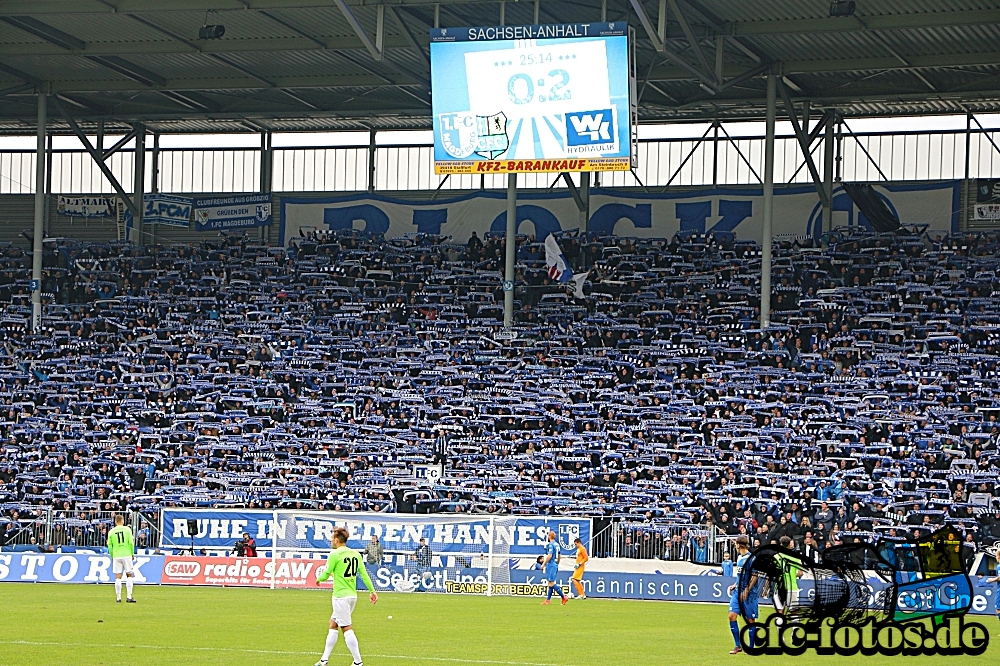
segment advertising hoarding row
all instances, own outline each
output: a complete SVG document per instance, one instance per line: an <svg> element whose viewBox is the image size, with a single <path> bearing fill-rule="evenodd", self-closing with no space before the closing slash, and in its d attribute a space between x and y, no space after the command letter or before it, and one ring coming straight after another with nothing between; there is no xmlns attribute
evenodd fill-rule
<svg viewBox="0 0 1000 666"><path fill-rule="evenodd" d="M139 584L192 585L227 587L271 587L271 576L274 571L274 586L278 588L330 588L329 581L320 586L315 585L316 572L326 563L324 559L204 557L145 555L135 558L135 582ZM736 579L725 576L595 571L585 574L584 585L587 596L597 598L728 603L727 589ZM377 565L366 565L378 591L391 590L403 583L421 591L455 594L485 594L489 583L483 568L455 566L456 557L436 557L430 566L417 566L406 558L388 555ZM114 580L109 556L97 554L48 554L17 552L0 552L0 582L75 583L110 583ZM511 568L509 581L494 582L491 593L518 596L545 596L542 571ZM996 589L978 577L972 577L973 593L970 613L987 614L994 612ZM561 570L559 584L569 590L569 570ZM882 584L874 576L871 580L873 590L880 589ZM807 599L813 591L804 584L801 594Z"/></svg>

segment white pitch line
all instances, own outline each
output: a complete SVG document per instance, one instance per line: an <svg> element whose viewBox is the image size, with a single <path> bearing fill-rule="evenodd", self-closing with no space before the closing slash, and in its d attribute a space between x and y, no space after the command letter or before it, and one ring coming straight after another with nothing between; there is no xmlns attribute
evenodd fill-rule
<svg viewBox="0 0 1000 666"><path fill-rule="evenodd" d="M10 641L0 640L0 644L34 646L60 647L107 648L127 648L140 649L247 653L256 654L289 655L315 655L315 652L267 650L217 647L173 646L129 644L102 644L50 642L15 640ZM561 666L557 664L532 662L484 660L439 657L402 655L371 654L366 656L384 659L396 659L412 661L418 660L439 662L509 666Z"/></svg>

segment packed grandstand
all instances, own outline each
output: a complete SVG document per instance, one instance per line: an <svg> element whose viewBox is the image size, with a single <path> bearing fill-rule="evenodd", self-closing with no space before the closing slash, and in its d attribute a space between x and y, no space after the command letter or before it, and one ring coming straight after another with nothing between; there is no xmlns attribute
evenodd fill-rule
<svg viewBox="0 0 1000 666"><path fill-rule="evenodd" d="M156 546L155 515L163 507L230 507L595 516L595 555L713 562L720 560L729 536L748 533L757 544L788 534L804 549L883 536L910 536L946 520L969 527L970 546L1000 539L997 481L1000 431L1000 234L980 233L941 238L842 231L818 241L782 237L775 241L773 326L759 330L759 246L724 234L655 239L562 237L562 245L573 267L590 270L584 300L549 280L539 239L519 236L516 334L503 333L499 275L504 239L489 237L460 246L430 235L381 240L354 233L307 234L284 248L260 246L238 234L190 245L147 247L54 240L45 245L46 332L29 334L28 255L14 244L3 248L0 457L0 536L4 545L45 548L103 544L113 510L138 511L151 518L138 535L140 547ZM416 472L443 465L443 475L432 483Z"/></svg>

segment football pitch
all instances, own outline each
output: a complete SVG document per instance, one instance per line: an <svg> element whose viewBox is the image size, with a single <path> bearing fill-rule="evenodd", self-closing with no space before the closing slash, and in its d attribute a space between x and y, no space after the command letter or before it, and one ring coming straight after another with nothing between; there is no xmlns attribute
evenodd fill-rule
<svg viewBox="0 0 1000 666"><path fill-rule="evenodd" d="M535 598L455 596L418 594L384 594L375 608L361 595L353 618L366 666L449 665L518 666L593 666L736 663L751 660L796 664L851 662L897 663L914 657L823 657L810 653L797 657L730 656L731 640L724 605L587 599L543 608ZM313 666L322 650L330 608L329 591L230 588L136 587L137 604L115 604L111 585L3 584L0 588L0 665L140 666L237 665ZM996 664L1000 658L1000 626L995 617L981 616L992 637L989 651L978 657L919 657L921 663L954 663L958 660ZM352 661L341 637L329 663L346 666Z"/></svg>

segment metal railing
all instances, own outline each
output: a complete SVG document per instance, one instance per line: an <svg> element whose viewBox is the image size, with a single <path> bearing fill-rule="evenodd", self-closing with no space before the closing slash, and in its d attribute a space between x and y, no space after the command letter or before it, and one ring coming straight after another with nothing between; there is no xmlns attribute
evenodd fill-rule
<svg viewBox="0 0 1000 666"><path fill-rule="evenodd" d="M165 192L253 192L261 189L262 158L272 157L271 192L326 192L498 189L506 188L506 175L437 177L433 172L433 148L427 145L378 145L373 150L368 146L275 148L268 152L257 148L221 149L210 148L146 150L146 190ZM970 131L952 130L925 132L866 133L838 132L834 145L836 170L841 181L901 181L1000 177L1000 130L974 128ZM708 131L700 138L641 140L638 145L637 168L631 172L610 172L597 175L595 184L606 186L643 186L651 189L672 186L740 185L757 184L763 167L764 138L760 136L736 136ZM84 150L51 150L49 189L54 194L113 193L112 186ZM35 154L30 150L0 150L0 194L33 194ZM775 181L779 183L809 183L810 176L797 140L791 136L778 136L775 148ZM108 158L108 167L123 184L133 183L134 152L125 148ZM520 174L517 186L525 188L560 188L566 185L554 174ZM813 144L812 155L816 164L823 164L825 145L822 138ZM375 170L369 170L369 158L374 154Z"/></svg>
<svg viewBox="0 0 1000 666"><path fill-rule="evenodd" d="M83 548L106 548L107 536L114 523L114 517L118 512L78 510L63 510L47 507L39 507L35 509L21 509L15 518L4 518L0 523L0 547L33 546L45 551L68 546ZM150 513L126 512L126 522L133 530L136 548L155 548L160 541L160 511Z"/></svg>
<svg viewBox="0 0 1000 666"><path fill-rule="evenodd" d="M651 559L711 565L721 563L724 553L728 552L732 555L731 541L736 537L730 537L709 526L689 524L658 524L654 521L638 522L627 520L616 520L610 526L607 535L595 535L594 542L595 556L634 559Z"/></svg>

